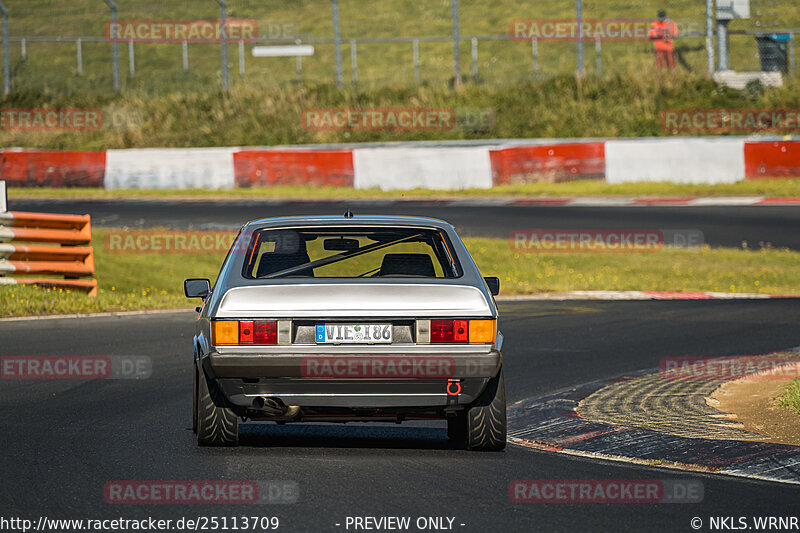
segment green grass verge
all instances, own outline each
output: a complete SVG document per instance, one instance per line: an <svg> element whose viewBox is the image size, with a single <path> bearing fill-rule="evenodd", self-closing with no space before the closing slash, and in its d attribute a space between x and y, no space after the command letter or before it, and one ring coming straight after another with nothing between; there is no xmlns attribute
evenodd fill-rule
<svg viewBox="0 0 800 533"><path fill-rule="evenodd" d="M670 109L712 109L725 108L800 109L800 82L789 79L781 89L738 91L717 86L713 81L696 74L664 75L642 65L624 73L579 79L571 75L560 75L541 81L527 81L508 86L469 84L457 92L445 85L374 88L361 87L338 89L333 85L299 85L287 87L256 83L235 88L227 95L208 87L205 92L153 94L137 92L98 95L49 93L34 91L14 93L0 100L0 108L77 107L103 108L123 117L121 127L86 131L60 131L0 130L0 146L79 150L146 147L269 146L293 144L319 144L432 140L673 136L677 132L665 131L661 125L660 112ZM458 124L446 131L381 131L357 129L317 131L301 123L304 110L315 108L371 108L377 107L446 108L464 113L468 110L489 110L494 113L494 123L482 128Z"/></svg>
<svg viewBox="0 0 800 533"><path fill-rule="evenodd" d="M719 248L676 249L668 248L660 252L642 253L581 253L547 254L516 252L510 249L506 241L498 239L466 239L467 244L480 269L487 275L497 275L502 279L502 294L525 294L539 292L557 292L577 290L629 290L694 292L699 291L775 294L800 294L800 276L795 263L800 257L800 253L787 250L763 250L753 251Z"/></svg>
<svg viewBox="0 0 800 533"><path fill-rule="evenodd" d="M576 290L625 290L710 291L800 295L800 253L786 250L670 249L654 253L598 254L553 254L515 253L504 239L465 239L466 244L484 275L498 275L501 279L501 294L509 295ZM99 290L96 299L79 293L20 286L0 286L0 315L15 316L188 307L193 304L183 297L182 280L189 277L215 278L224 256L220 254L109 254L102 245L105 230L95 230L94 237Z"/></svg>
<svg viewBox="0 0 800 533"><path fill-rule="evenodd" d="M681 185L669 183L637 183L611 184L597 180L582 180L560 183L533 183L497 186L490 189L468 189L449 191L425 189L416 189L401 191L383 191L376 189L356 189L344 187L277 186L235 189L226 191L198 189L180 190L109 190L97 188L9 188L9 198L16 198L78 198L82 199L149 198L153 199L198 197L215 198L257 198L306 200L311 199L350 199L391 198L402 199L425 198L465 197L610 196L706 197L711 196L745 196L800 197L800 179L765 179L731 184L709 185Z"/></svg>
<svg viewBox="0 0 800 533"><path fill-rule="evenodd" d="M778 400L779 405L791 408L800 414L800 379L797 379L790 382L786 387Z"/></svg>

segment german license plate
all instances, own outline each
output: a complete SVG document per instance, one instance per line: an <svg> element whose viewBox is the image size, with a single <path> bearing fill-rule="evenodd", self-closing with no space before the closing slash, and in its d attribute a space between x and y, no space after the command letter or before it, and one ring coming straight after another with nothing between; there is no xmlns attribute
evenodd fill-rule
<svg viewBox="0 0 800 533"><path fill-rule="evenodd" d="M392 343L392 328L391 324L316 324L316 343L347 344L365 344L388 343Z"/></svg>

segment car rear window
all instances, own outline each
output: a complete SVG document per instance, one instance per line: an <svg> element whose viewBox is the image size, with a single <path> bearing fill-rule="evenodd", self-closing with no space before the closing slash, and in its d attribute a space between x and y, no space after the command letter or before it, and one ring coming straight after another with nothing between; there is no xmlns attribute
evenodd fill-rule
<svg viewBox="0 0 800 533"><path fill-rule="evenodd" d="M243 275L247 279L302 278L357 278L361 277L404 278L452 278L461 276L460 266L447 237L441 230L430 228L397 228L373 227L353 228L313 228L293 228L265 229L254 232L247 251Z"/></svg>

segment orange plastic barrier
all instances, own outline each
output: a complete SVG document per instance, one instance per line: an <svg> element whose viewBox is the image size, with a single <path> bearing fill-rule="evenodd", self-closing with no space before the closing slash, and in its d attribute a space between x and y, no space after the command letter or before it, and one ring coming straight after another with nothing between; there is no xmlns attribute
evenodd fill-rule
<svg viewBox="0 0 800 533"><path fill-rule="evenodd" d="M67 215L21 212L0 213L0 284L20 284L62 288L85 291L91 296L95 296L97 291L97 279L79 279L95 276L94 254L91 245L91 224L89 215ZM63 278L39 278L17 277L29 275L63 276ZM17 242L47 243L51 245L36 245L18 244Z"/></svg>

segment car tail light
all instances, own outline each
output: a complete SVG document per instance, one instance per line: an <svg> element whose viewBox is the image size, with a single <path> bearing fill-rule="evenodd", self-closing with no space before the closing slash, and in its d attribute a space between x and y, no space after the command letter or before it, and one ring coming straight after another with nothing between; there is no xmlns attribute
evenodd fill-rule
<svg viewBox="0 0 800 533"><path fill-rule="evenodd" d="M217 345L257 345L278 344L278 329L276 320L261 321L213 321L211 326L212 334L212 344Z"/></svg>
<svg viewBox="0 0 800 533"><path fill-rule="evenodd" d="M268 321L254 321L254 336L252 342L255 344L277 344L277 321L273 320Z"/></svg>
<svg viewBox="0 0 800 533"><path fill-rule="evenodd" d="M430 343L447 343L454 342L454 331L455 321L451 320L431 320L430 335Z"/></svg>
<svg viewBox="0 0 800 533"><path fill-rule="evenodd" d="M212 343L215 345L227 345L238 344L239 340L239 324L235 321L213 321L211 330L212 334Z"/></svg>
<svg viewBox="0 0 800 533"><path fill-rule="evenodd" d="M446 343L473 343L477 344L484 343L493 343L495 340L495 320L430 320L430 342L435 344Z"/></svg>
<svg viewBox="0 0 800 533"><path fill-rule="evenodd" d="M239 342L244 344L247 343L254 343L254 321L239 321Z"/></svg>
<svg viewBox="0 0 800 533"><path fill-rule="evenodd" d="M473 344L494 343L496 340L496 320L469 320L469 343Z"/></svg>

